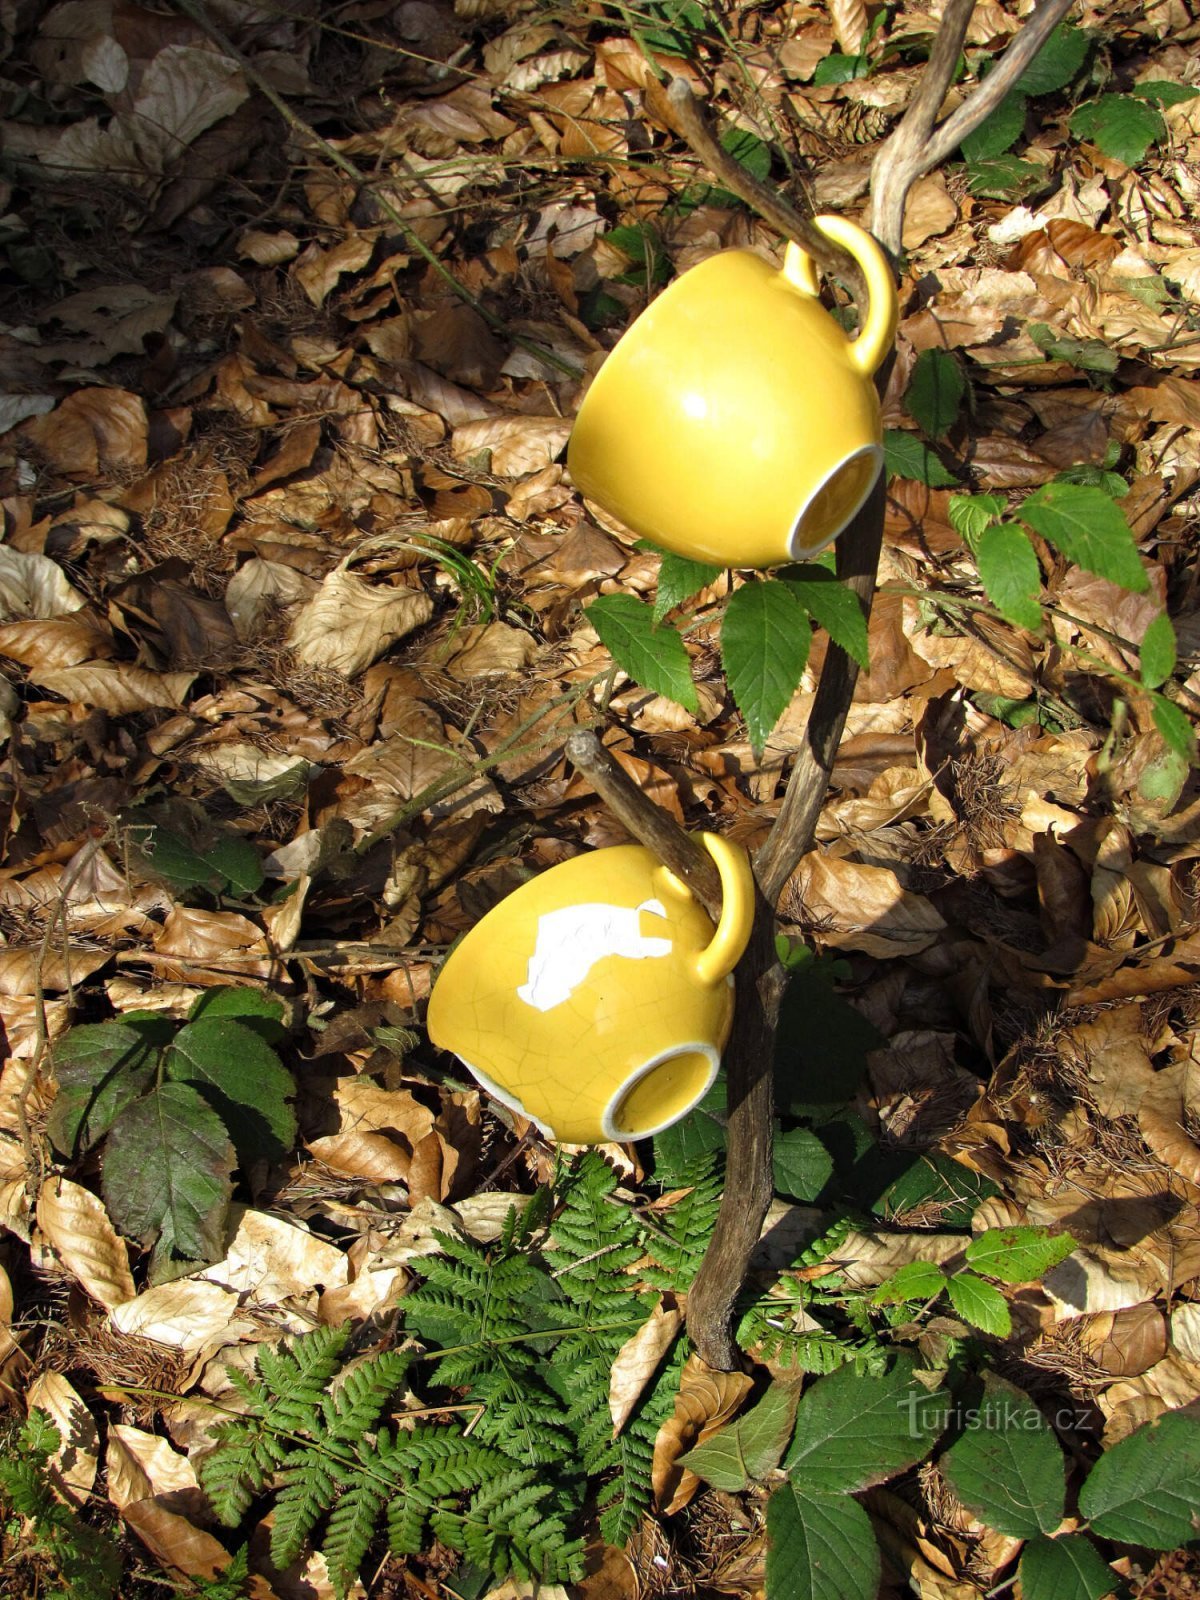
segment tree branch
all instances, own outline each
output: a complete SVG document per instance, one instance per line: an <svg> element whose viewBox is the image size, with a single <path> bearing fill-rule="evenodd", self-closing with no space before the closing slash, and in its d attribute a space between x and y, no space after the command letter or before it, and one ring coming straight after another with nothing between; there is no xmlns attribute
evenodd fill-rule
<svg viewBox="0 0 1200 1600"><path fill-rule="evenodd" d="M666 94L685 141L722 186L742 200L780 234L798 243L823 272L838 276L846 285L862 313L868 297L860 266L849 252L822 233L809 216L796 210L775 191L754 177L724 149L708 125L703 111L684 78L674 77Z"/></svg>
<svg viewBox="0 0 1200 1600"><path fill-rule="evenodd" d="M1016 33L991 72L938 128L933 122L952 77L975 0L950 0L917 93L902 120L874 160L871 183L871 230L888 250L899 253L906 196L915 180L946 160L968 134L981 125L1011 89L1071 7L1075 0L1045 0Z"/></svg>
<svg viewBox="0 0 1200 1600"><path fill-rule="evenodd" d="M581 729L570 734L564 744L565 753L575 766L589 778L600 797L622 824L681 880L685 883L715 922L720 918L722 899L721 877L706 850L638 787L591 730Z"/></svg>

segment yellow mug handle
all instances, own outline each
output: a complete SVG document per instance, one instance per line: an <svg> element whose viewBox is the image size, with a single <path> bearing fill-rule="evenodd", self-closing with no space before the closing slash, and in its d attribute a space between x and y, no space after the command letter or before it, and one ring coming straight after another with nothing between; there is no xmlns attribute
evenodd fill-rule
<svg viewBox="0 0 1200 1600"><path fill-rule="evenodd" d="M706 832L701 834L701 840L716 864L722 885L722 902L719 922L711 942L695 959L694 971L700 982L710 987L724 979L735 967L749 941L754 918L756 887L749 855L743 847L721 836Z"/></svg>
<svg viewBox="0 0 1200 1600"><path fill-rule="evenodd" d="M862 328L857 337L846 345L852 365L865 376L872 376L894 343L898 320L898 302L894 276L886 256L874 237L849 219L831 214L812 219L822 232L849 251L862 269L868 293L868 303ZM800 292L815 296L819 291L819 280L815 262L794 240L787 245L783 271L789 282Z"/></svg>

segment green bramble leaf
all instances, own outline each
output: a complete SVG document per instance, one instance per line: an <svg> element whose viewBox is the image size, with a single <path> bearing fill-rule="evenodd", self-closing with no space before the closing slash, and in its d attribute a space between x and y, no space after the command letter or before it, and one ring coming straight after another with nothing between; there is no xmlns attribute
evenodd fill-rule
<svg viewBox="0 0 1200 1600"><path fill-rule="evenodd" d="M1145 80L1133 86L1130 92L1133 96L1157 105L1169 107L1175 105L1185 103L1200 94L1200 90L1193 86L1178 83L1168 80Z"/></svg>
<svg viewBox="0 0 1200 1600"><path fill-rule="evenodd" d="M102 1170L102 1195L117 1228L148 1247L166 1227L179 1254L191 1259L212 1263L223 1255L235 1154L221 1119L190 1084L167 1081L125 1107L112 1125L105 1149Z"/></svg>
<svg viewBox="0 0 1200 1600"><path fill-rule="evenodd" d="M1077 1534L1068 1534L1052 1539L1040 1534L1025 1544L1019 1566L1019 1578L1022 1600L1105 1600L1116 1593L1117 1577L1088 1538Z"/></svg>
<svg viewBox="0 0 1200 1600"><path fill-rule="evenodd" d="M870 62L867 56L859 54L852 55L837 53L831 53L819 62L814 72L812 80L815 87L828 86L865 77L869 74Z"/></svg>
<svg viewBox="0 0 1200 1600"><path fill-rule="evenodd" d="M680 1464L697 1474L713 1487L730 1492L740 1492L751 1482L762 1479L779 1461L791 1435L800 1391L799 1383L776 1381L749 1412L726 1425L680 1458Z"/></svg>
<svg viewBox="0 0 1200 1600"><path fill-rule="evenodd" d="M1070 117L1069 126L1073 135L1094 142L1102 153L1129 166L1135 166L1142 161L1152 144L1166 136L1166 124L1158 110L1144 100L1123 94L1107 94L1077 107Z"/></svg>
<svg viewBox="0 0 1200 1600"><path fill-rule="evenodd" d="M978 1408L968 1412L965 1432L940 1459L939 1468L960 1500L989 1527L1025 1539L1052 1532L1061 1524L1065 1502L1066 1475L1063 1453L1048 1422L1025 1393L989 1371L984 1374L984 1392Z"/></svg>
<svg viewBox="0 0 1200 1600"><path fill-rule="evenodd" d="M294 1079L258 1031L231 1017L206 1015L182 1028L166 1053L165 1074L171 1081L191 1084L221 1116L243 1163L260 1156L279 1159L291 1149L296 1133L296 1119L289 1103L295 1092Z"/></svg>
<svg viewBox="0 0 1200 1600"><path fill-rule="evenodd" d="M1017 89L1009 92L992 113L975 129L963 139L960 148L965 159L970 163L997 158L1007 152L1024 131L1026 114L1026 96Z"/></svg>
<svg viewBox="0 0 1200 1600"><path fill-rule="evenodd" d="M1104 1538L1167 1552L1197 1539L1197 1508L1200 1504L1200 1419L1190 1412L1172 1411L1132 1432L1103 1454L1093 1467L1080 1493L1079 1508L1094 1532Z"/></svg>
<svg viewBox="0 0 1200 1600"><path fill-rule="evenodd" d="M1147 628L1140 645L1140 673L1143 683L1150 688L1157 688L1171 677L1175 669L1177 656L1177 647L1174 627L1169 616L1164 612L1153 619Z"/></svg>
<svg viewBox="0 0 1200 1600"><path fill-rule="evenodd" d="M1067 1257L1077 1246L1077 1242L1067 1233L1053 1234L1043 1228L1030 1225L988 1229L974 1237L965 1249L966 1262L977 1271L1010 1284L1020 1284L1040 1279L1051 1268Z"/></svg>
<svg viewBox="0 0 1200 1600"><path fill-rule="evenodd" d="M1017 82L1016 89L1030 96L1049 94L1065 88L1078 74L1087 58L1091 42L1086 32L1070 23L1062 23L1055 29Z"/></svg>
<svg viewBox="0 0 1200 1600"><path fill-rule="evenodd" d="M1024 531L1012 523L996 522L986 527L979 537L975 553L980 580L989 599L1006 619L1020 627L1036 633L1042 625L1042 609L1037 597L1041 587L1041 575L1036 555Z"/></svg>
<svg viewBox="0 0 1200 1600"><path fill-rule="evenodd" d="M929 487L957 487L958 481L944 466L936 454L921 440L911 433L902 430L886 429L884 433L885 467L889 477L901 477L922 483Z"/></svg>
<svg viewBox="0 0 1200 1600"><path fill-rule="evenodd" d="M795 1128L781 1133L777 1128L773 1144L773 1169L774 1187L777 1192L803 1202L812 1202L821 1193L833 1172L833 1159L823 1143L807 1128Z"/></svg>
<svg viewBox="0 0 1200 1600"><path fill-rule="evenodd" d="M746 583L731 595L721 626L721 653L729 687L746 722L749 739L757 759L766 743L767 738L798 687L807 661L812 631L803 606L785 583L772 579Z"/></svg>
<svg viewBox="0 0 1200 1600"><path fill-rule="evenodd" d="M1026 330L1033 341L1051 360L1066 362L1080 370L1111 374L1117 370L1120 358L1117 352L1098 339L1082 340L1058 333L1045 323L1030 323Z"/></svg>
<svg viewBox="0 0 1200 1600"><path fill-rule="evenodd" d="M958 363L947 351L937 348L921 351L916 360L904 400L905 408L930 439L938 439L948 432L958 418L966 390L966 380Z"/></svg>
<svg viewBox="0 0 1200 1600"><path fill-rule="evenodd" d="M961 1271L947 1280L947 1288L951 1302L961 1318L983 1332L1004 1339L1011 1333L1011 1315L1006 1301L1000 1291L972 1272Z"/></svg>
<svg viewBox="0 0 1200 1600"><path fill-rule="evenodd" d="M1196 733L1191 721L1181 708L1163 695L1157 693L1152 696L1152 714L1157 729L1171 752L1191 763L1196 759Z"/></svg>
<svg viewBox="0 0 1200 1600"><path fill-rule="evenodd" d="M714 582L724 569L717 566L692 560L672 552L662 551L646 540L638 540L636 549L661 555L661 561L653 612L653 622L656 627L662 622L669 612L691 600L702 590Z"/></svg>
<svg viewBox="0 0 1200 1600"><path fill-rule="evenodd" d="M585 614L616 663L637 683L674 701L694 715L700 710L688 655L680 635L667 624L655 627L652 608L632 595L601 596L585 607Z"/></svg>
<svg viewBox="0 0 1200 1600"><path fill-rule="evenodd" d="M759 180L764 180L769 176L772 160L769 146L751 131L739 128L729 128L721 135L720 144L746 171Z"/></svg>
<svg viewBox="0 0 1200 1600"><path fill-rule="evenodd" d="M1049 170L1038 162L1020 159L1010 153L986 160L969 162L965 168L970 192L979 197L1011 200L1021 198L1046 182Z"/></svg>
<svg viewBox="0 0 1200 1600"><path fill-rule="evenodd" d="M926 1261L915 1261L900 1268L876 1289L871 1303L879 1306L915 1301L926 1301L932 1299L945 1289L947 1280L942 1270L934 1263Z"/></svg>
<svg viewBox="0 0 1200 1600"><path fill-rule="evenodd" d="M768 1593L794 1600L877 1600L882 1575L881 1558L870 1520L860 1505L847 1495L812 1492L791 1481L780 1485L767 1502L766 1584Z"/></svg>
<svg viewBox="0 0 1200 1600"><path fill-rule="evenodd" d="M188 1020L192 1022L202 1019L231 1018L254 1030L269 1044L276 1044L286 1035L282 1020L286 1008L281 1000L258 989L248 986L219 986L202 991L188 1013Z"/></svg>
<svg viewBox="0 0 1200 1600"><path fill-rule="evenodd" d="M48 1133L55 1148L69 1156L81 1155L102 1139L122 1110L148 1088L153 1079L158 1046L148 1029L125 1020L73 1027L53 1047L52 1059L57 1092L48 1123Z"/></svg>
<svg viewBox="0 0 1200 1600"><path fill-rule="evenodd" d="M956 494L949 497L948 514L951 525L973 550L984 530L1002 517L1006 509L1005 497L997 494Z"/></svg>
<svg viewBox="0 0 1200 1600"><path fill-rule="evenodd" d="M944 1390L929 1391L915 1378L916 1362L907 1354L899 1356L889 1372L875 1376L859 1374L851 1363L820 1379L804 1392L798 1411L795 1432L783 1465L791 1478L809 1490L852 1493L889 1479L922 1458L945 1427L949 1400Z"/></svg>
<svg viewBox="0 0 1200 1600"><path fill-rule="evenodd" d="M857 594L826 568L812 563L801 563L781 569L777 577L785 583L814 621L825 629L834 643L838 645L866 671L869 664L868 631L867 621Z"/></svg>
<svg viewBox="0 0 1200 1600"><path fill-rule="evenodd" d="M1065 558L1089 572L1135 592L1146 592L1149 584L1128 525L1117 504L1100 488L1057 482L1047 484L1026 499L1018 511L1019 518L1054 546Z"/></svg>

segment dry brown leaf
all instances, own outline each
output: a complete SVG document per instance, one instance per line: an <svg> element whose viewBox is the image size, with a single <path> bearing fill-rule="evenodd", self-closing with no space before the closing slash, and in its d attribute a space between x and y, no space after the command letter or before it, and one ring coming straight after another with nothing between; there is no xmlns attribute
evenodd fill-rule
<svg viewBox="0 0 1200 1600"><path fill-rule="evenodd" d="M24 425L22 432L30 448L56 470L69 477L92 480L103 470L145 467L147 456L148 422L144 404L138 396L120 389L87 387L68 395L53 411Z"/></svg>
<svg viewBox="0 0 1200 1600"><path fill-rule="evenodd" d="M1170 1339L1172 1348L1184 1361L1200 1364L1200 1302L1190 1301L1175 1306L1170 1316Z"/></svg>
<svg viewBox="0 0 1200 1600"><path fill-rule="evenodd" d="M0 996L8 996L28 1003L37 990L39 982L44 990L52 992L64 991L81 982L112 960L112 952L83 946L70 946L65 950L61 947L44 952L40 949L16 948L0 949Z"/></svg>
<svg viewBox="0 0 1200 1600"><path fill-rule="evenodd" d="M318 592L296 613L287 640L299 659L308 665L335 669L350 678L363 670L394 643L430 619L434 604L425 594L407 588L375 587L342 568L327 575Z"/></svg>
<svg viewBox="0 0 1200 1600"><path fill-rule="evenodd" d="M195 671L156 672L124 662L89 662L74 666L51 670L36 669L30 674L40 687L65 699L117 715L124 715L152 709L179 709L197 675Z"/></svg>
<svg viewBox="0 0 1200 1600"><path fill-rule="evenodd" d="M246 950L263 943L262 931L247 918L237 913L207 911L201 908L175 905L152 942L159 954L176 956L201 963L213 960L235 950Z"/></svg>
<svg viewBox="0 0 1200 1600"><path fill-rule="evenodd" d="M487 676L499 676L517 673L527 666L537 653L537 642L528 632L499 621L460 630L454 641L454 650L444 663L444 670L461 681Z"/></svg>
<svg viewBox="0 0 1200 1600"><path fill-rule="evenodd" d="M271 1306L293 1297L305 1298L322 1288L332 1289L345 1285L348 1280L348 1264L345 1252L311 1233L298 1224L253 1208L234 1206L230 1215L235 1229L223 1259L194 1275L238 1292L244 1304Z"/></svg>
<svg viewBox="0 0 1200 1600"><path fill-rule="evenodd" d="M112 1325L121 1333L140 1336L189 1353L200 1352L215 1336L228 1334L230 1343L254 1329L249 1320L237 1320L238 1295L222 1286L196 1278L185 1278L150 1288L110 1312Z"/></svg>
<svg viewBox="0 0 1200 1600"><path fill-rule="evenodd" d="M89 1295L110 1310L132 1299L136 1292L125 1246L112 1223L100 1198L84 1187L54 1175L43 1182L37 1200L37 1224L63 1264Z"/></svg>
<svg viewBox="0 0 1200 1600"><path fill-rule="evenodd" d="M916 249L930 238L945 232L955 224L959 215L958 206L949 194L944 177L939 171L918 179L913 185L905 207L902 244L906 250Z"/></svg>
<svg viewBox="0 0 1200 1600"><path fill-rule="evenodd" d="M609 1408L613 1423L613 1436L619 1434L635 1407L647 1384L653 1376L676 1337L682 1324L682 1313L671 1297L659 1302L644 1323L622 1346L615 1357L610 1375L609 1394Z"/></svg>
<svg viewBox="0 0 1200 1600"><path fill-rule="evenodd" d="M867 7L864 0L829 0L828 8L839 50L846 55L854 56L861 50L868 23Z"/></svg>
<svg viewBox="0 0 1200 1600"><path fill-rule="evenodd" d="M88 621L72 617L60 616L11 622L0 626L0 653L31 668L52 668L69 667L115 653L115 643L109 635Z"/></svg>
<svg viewBox="0 0 1200 1600"><path fill-rule="evenodd" d="M1135 1115L1142 1097L1153 1082L1155 1075L1139 1005L1127 1005L1112 1009L1059 1035L1057 1045L1065 1060L1072 1060L1082 1066L1087 1076L1090 1095L1101 1115L1107 1118Z"/></svg>
<svg viewBox="0 0 1200 1600"><path fill-rule="evenodd" d="M788 921L819 930L821 940L841 948L858 949L879 957L915 954L931 946L947 925L926 897L904 889L893 869L832 858L815 852L806 856L785 887L781 905Z"/></svg>
<svg viewBox="0 0 1200 1600"><path fill-rule="evenodd" d="M697 1475L679 1465L678 1458L731 1420L753 1388L753 1381L746 1373L717 1371L707 1366L697 1353L692 1353L684 1366L672 1417L661 1425L655 1439L651 1473L655 1502L665 1515L673 1515L689 1503L702 1482Z"/></svg>
<svg viewBox="0 0 1200 1600"><path fill-rule="evenodd" d="M1111 1385L1099 1398L1099 1404L1108 1419L1104 1434L1105 1447L1110 1448L1137 1428L1169 1411L1192 1405L1200 1398L1200 1366L1184 1359L1172 1350L1164 1359L1136 1378Z"/></svg>
<svg viewBox="0 0 1200 1600"><path fill-rule="evenodd" d="M61 567L44 555L0 545L0 617L8 624L25 619L47 619L61 617L81 609L86 603L85 597L71 585ZM18 633L12 642L20 643Z"/></svg>
<svg viewBox="0 0 1200 1600"><path fill-rule="evenodd" d="M260 619L274 608L285 608L308 601L319 587L317 581L289 565L253 557L241 566L229 581L224 597L225 605L239 639L250 639L258 630Z"/></svg>
<svg viewBox="0 0 1200 1600"><path fill-rule="evenodd" d="M1160 1310L1152 1304L1142 1304L1114 1312L1108 1312L1080 1319L1079 1336L1080 1348L1106 1372L1115 1377L1130 1377L1144 1372L1167 1355L1166 1323Z"/></svg>
<svg viewBox="0 0 1200 1600"><path fill-rule="evenodd" d="M836 1272L845 1275L847 1282L856 1288L876 1287L902 1267L918 1260L929 1261L939 1265L960 1254L964 1247L962 1235L927 1233L863 1233L853 1230L837 1249L817 1266L802 1270L799 1277L817 1279Z"/></svg>
<svg viewBox="0 0 1200 1600"><path fill-rule="evenodd" d="M372 234L351 234L329 249L323 249L314 243L306 248L296 261L292 274L314 306L320 307L345 273L359 271L367 265L374 251L377 235Z"/></svg>
<svg viewBox="0 0 1200 1600"><path fill-rule="evenodd" d="M61 1441L49 1460L54 1480L76 1504L84 1504L90 1495L97 1474L99 1457L99 1435L94 1419L81 1397L63 1374L52 1370L41 1370L32 1379L25 1396L26 1408L30 1414L36 1409L46 1412L58 1428Z"/></svg>
<svg viewBox="0 0 1200 1600"><path fill-rule="evenodd" d="M476 456L483 450L490 451L490 471L501 477L515 477L546 468L563 449L571 430L571 422L559 417L506 415L489 417L456 426L452 440L453 453L460 460Z"/></svg>
<svg viewBox="0 0 1200 1600"><path fill-rule="evenodd" d="M1200 1120L1200 1061L1188 1059L1158 1071L1142 1093L1137 1110L1139 1125L1147 1144L1157 1157L1200 1191L1200 1147L1187 1130Z"/></svg>
<svg viewBox="0 0 1200 1600"><path fill-rule="evenodd" d="M117 1423L109 1429L106 1470L109 1498L129 1525L159 1561L194 1578L213 1578L223 1571L230 1559L230 1551L192 1521L210 1514L192 1464L165 1439L130 1425Z"/></svg>
<svg viewBox="0 0 1200 1600"><path fill-rule="evenodd" d="M250 228L245 230L236 241L239 256L252 260L259 266L278 266L292 260L298 252L299 246L297 238L286 229L273 233L268 233L262 230Z"/></svg>

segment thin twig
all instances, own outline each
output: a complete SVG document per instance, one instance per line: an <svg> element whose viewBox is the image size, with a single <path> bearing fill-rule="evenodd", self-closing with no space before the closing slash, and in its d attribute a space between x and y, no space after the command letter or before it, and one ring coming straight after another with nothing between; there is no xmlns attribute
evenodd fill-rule
<svg viewBox="0 0 1200 1600"><path fill-rule="evenodd" d="M799 212L773 189L759 181L728 153L710 130L701 107L684 78L675 77L666 94L685 141L723 187L738 196L783 237L796 241L824 272L838 276L845 283L860 310L866 306L867 296L862 270L852 254L821 232L808 215Z"/></svg>
<svg viewBox="0 0 1200 1600"><path fill-rule="evenodd" d="M722 897L720 877L713 862L705 850L638 787L591 730L582 729L569 734L564 747L567 757L587 776L606 805L624 826L685 884L715 920L720 916Z"/></svg>
<svg viewBox="0 0 1200 1600"><path fill-rule="evenodd" d="M296 113L221 29L208 18L196 0L174 0L178 8L206 33L228 58L236 62L247 79L298 135L362 189L371 191L374 202L393 225L399 229L408 243L443 279L452 292L472 308L493 331L529 352L550 368L576 379L584 377L582 369L550 349L511 330L508 325L457 279L420 235L383 194L371 188L372 180L317 133L315 129Z"/></svg>
<svg viewBox="0 0 1200 1600"><path fill-rule="evenodd" d="M1047 38L1071 7L1075 0L1045 0L1017 31L994 68L945 121L935 128L935 120L953 76L975 0L949 0L918 90L901 121L877 155L872 168L870 229L892 254L900 253L906 197L914 181L946 160L969 134L991 114L1041 49Z"/></svg>

